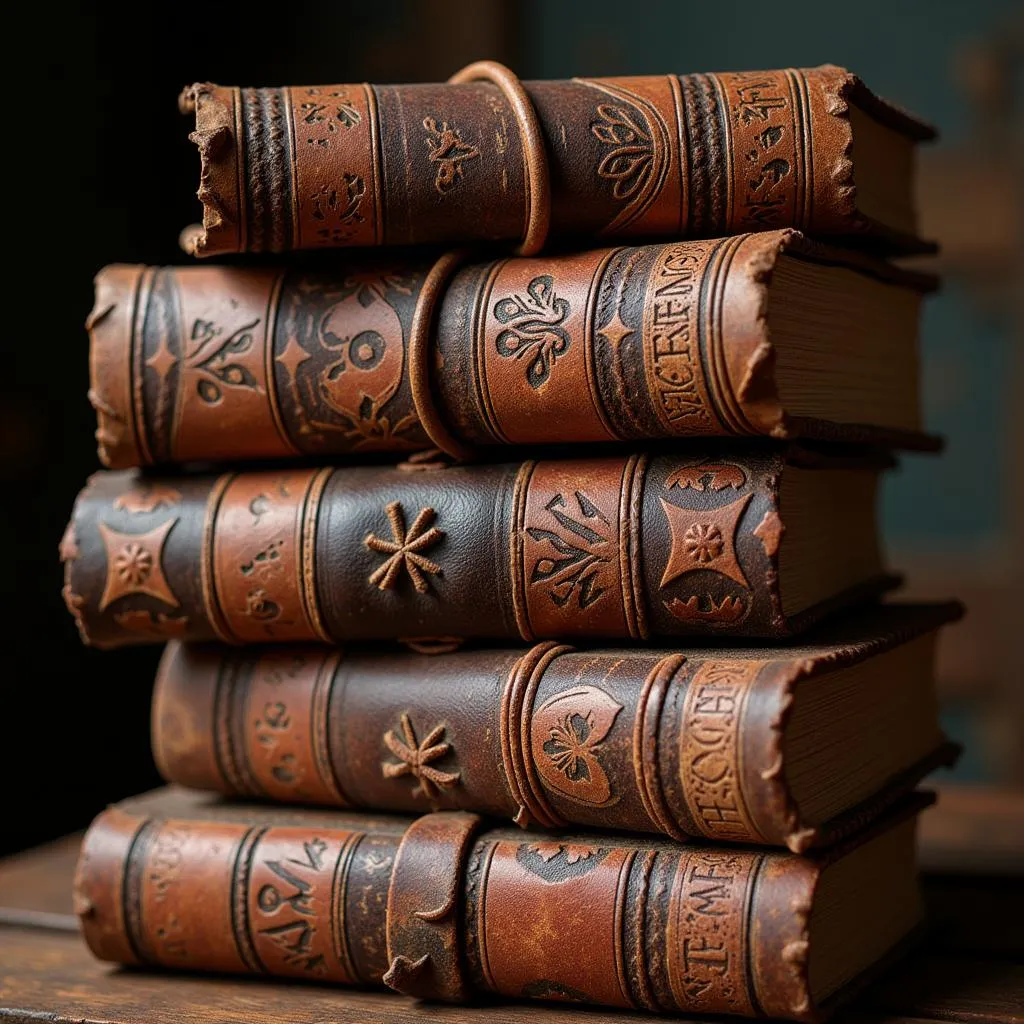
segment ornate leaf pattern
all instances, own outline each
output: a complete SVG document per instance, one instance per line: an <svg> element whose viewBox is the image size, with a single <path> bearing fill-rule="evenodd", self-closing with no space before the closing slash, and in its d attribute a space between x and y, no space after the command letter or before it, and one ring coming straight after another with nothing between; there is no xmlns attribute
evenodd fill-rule
<svg viewBox="0 0 1024 1024"><path fill-rule="evenodd" d="M518 359L527 356L532 357L526 372L527 383L536 390L549 380L554 362L568 350L571 344L571 337L562 325L571 313L570 303L555 294L553 276L541 275L534 278L527 287L527 296L514 295L498 300L493 309L493 315L499 323L509 325L497 335L495 343L499 355Z"/></svg>
<svg viewBox="0 0 1024 1024"><path fill-rule="evenodd" d="M651 137L630 115L624 107L612 104L600 104L595 111L601 120L591 124L591 130L594 136L603 143L614 148L601 159L597 172L599 176L613 182L612 193L615 199L623 201L631 199L644 188L652 173L654 152Z"/></svg>
<svg viewBox="0 0 1024 1024"><path fill-rule="evenodd" d="M204 375L197 383L197 393L206 404L217 404L223 397L222 386L247 388L262 393L263 389L248 368L234 358L248 353L252 349L255 338L253 330L261 321L257 319L238 328L225 339L220 341L221 329L211 321L196 319L193 324L190 341L197 344L186 362Z"/></svg>

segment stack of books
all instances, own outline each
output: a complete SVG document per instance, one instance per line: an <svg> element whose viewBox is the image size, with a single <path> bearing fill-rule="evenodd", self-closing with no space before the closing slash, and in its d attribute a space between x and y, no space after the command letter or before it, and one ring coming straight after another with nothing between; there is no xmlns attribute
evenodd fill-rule
<svg viewBox="0 0 1024 1024"><path fill-rule="evenodd" d="M504 66L483 61L442 85L235 89L200 83L182 94L201 158L202 223L181 236L194 256L362 247L355 252L177 267L111 266L99 273L91 319L91 395L103 465L80 496L62 546L66 600L86 642L102 647L166 641L151 717L156 760L172 789L107 809L86 835L75 887L83 934L97 957L125 963L260 974L390 988L428 1001L527 996L669 1012L817 1019L895 956L921 924L914 845L919 780L955 754L939 728L933 666L937 632L960 608L882 602L896 583L880 552L875 493L896 449L937 449L920 424L917 349L919 307L935 281L884 259L929 248L914 235L913 150L931 131L839 68L522 83Z"/></svg>

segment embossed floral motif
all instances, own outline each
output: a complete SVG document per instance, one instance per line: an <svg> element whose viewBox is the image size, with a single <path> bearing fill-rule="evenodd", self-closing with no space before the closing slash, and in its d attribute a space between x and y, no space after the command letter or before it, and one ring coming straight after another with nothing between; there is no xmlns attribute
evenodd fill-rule
<svg viewBox="0 0 1024 1024"><path fill-rule="evenodd" d="M354 289L364 305L368 305L366 293L370 293L383 301L388 301L387 291L394 291L406 296L410 296L416 283L416 276L386 269L354 272L346 277L342 284L345 289Z"/></svg>
<svg viewBox="0 0 1024 1024"><path fill-rule="evenodd" d="M340 188L330 185L324 186L310 195L312 207L312 217L322 225L316 229L316 245L328 245L341 243L356 234L359 225L365 222L365 216L359 211L366 192L365 180L360 176L349 172L342 175Z"/></svg>
<svg viewBox="0 0 1024 1024"><path fill-rule="evenodd" d="M291 334L283 351L274 358L286 369L288 386L300 424L297 432L312 443L325 444L330 435L340 435L356 450L415 448L422 438L415 413L390 416L387 407L402 382L405 348L402 323L392 303L396 295L411 295L417 283L416 276L383 268L350 273L343 279L340 289L309 276L296 284L304 299L324 309L312 325L312 345L305 347ZM309 360L320 366L310 373Z"/></svg>
<svg viewBox="0 0 1024 1024"><path fill-rule="evenodd" d="M720 530L714 524L704 523L695 523L684 533L684 549L695 562L705 564L720 556L724 548L724 541Z"/></svg>
<svg viewBox="0 0 1024 1024"><path fill-rule="evenodd" d="M606 737L623 706L598 687L583 685L558 693L543 704L534 713L531 725L531 752L538 771L545 784L575 802L591 806L600 806L608 803L612 797L610 781L598 758L602 740Z"/></svg>
<svg viewBox="0 0 1024 1024"><path fill-rule="evenodd" d="M380 539L375 533L368 534L364 540L365 546L376 552L390 556L369 576L369 582L382 590L392 589L403 571L409 575L417 592L426 593L430 587L425 574L442 575L442 567L421 553L433 546L444 537L444 532L431 525L436 517L435 511L428 507L421 509L411 527L406 531L404 511L400 502L394 501L387 505L385 511L391 527L393 540Z"/></svg>
<svg viewBox="0 0 1024 1024"><path fill-rule="evenodd" d="M246 592L246 607L243 612L258 622L269 622L279 617L281 613L281 606L270 598L266 590L262 586Z"/></svg>
<svg viewBox="0 0 1024 1024"><path fill-rule="evenodd" d="M580 861L589 859L597 850L593 847L576 843L565 843L549 840L542 840L529 845L529 849L537 854L545 863L549 863L555 858L564 853L566 864L573 865Z"/></svg>
<svg viewBox="0 0 1024 1024"><path fill-rule="evenodd" d="M438 193L444 194L450 191L464 175L463 164L467 161L479 158L481 153L477 147L464 141L459 130L450 126L446 120L439 125L433 117L427 116L422 123L428 134L426 140L430 162L438 164L435 180L435 188Z"/></svg>
<svg viewBox="0 0 1024 1024"><path fill-rule="evenodd" d="M608 519L583 491L575 491L574 495L579 512L577 516L564 494L558 493L544 507L551 514L560 530L548 529L538 526L528 526L525 533L540 547L530 575L530 584L545 587L552 603L559 608L565 607L575 596L577 608L583 610L596 603L609 589L601 583L608 583L606 567L610 564L611 526Z"/></svg>
<svg viewBox="0 0 1024 1024"><path fill-rule="evenodd" d="M746 474L741 467L730 464L701 464L683 466L667 475L665 482L666 489L677 487L682 490L690 489L717 492L727 488L733 488L738 490L746 484Z"/></svg>
<svg viewBox="0 0 1024 1024"><path fill-rule="evenodd" d="M612 195L616 200L627 201L644 189L651 177L654 160L654 147L650 136L625 107L614 104L601 104L595 109L599 120L591 123L590 128L594 136L604 144L613 148L601 160L597 172L600 177L613 182Z"/></svg>
<svg viewBox="0 0 1024 1024"><path fill-rule="evenodd" d="M171 487L154 484L125 492L114 499L113 508L135 514L151 513L163 505L169 507L178 503L182 499L179 491Z"/></svg>
<svg viewBox="0 0 1024 1024"><path fill-rule="evenodd" d="M526 382L536 390L547 382L557 359L568 351L572 339L562 325L572 311L568 301L556 295L552 275L540 275L529 282L526 296L514 295L501 299L494 305L493 315L500 324L510 325L499 332L495 341L497 351L501 356L519 359L525 356L532 357L526 371Z"/></svg>
<svg viewBox="0 0 1024 1024"><path fill-rule="evenodd" d="M391 729L383 735L383 741L388 750L397 758L398 762L382 762L382 773L389 779L411 774L420 783L413 791L414 795L420 793L429 800L434 800L439 794L440 789L456 785L460 778L460 772L446 772L432 766L433 762L451 753L451 744L443 741L446 726L439 724L429 731L422 741L418 740L409 713L402 713L400 718L402 738Z"/></svg>
<svg viewBox="0 0 1024 1024"><path fill-rule="evenodd" d="M348 130L361 123L363 117L346 90L342 89L324 93L319 87L311 87L304 92L309 99L299 104L299 117L303 123L310 126L321 125L330 133L337 133L339 129ZM307 138L307 144L328 148L330 144L327 138Z"/></svg>
<svg viewBox="0 0 1024 1024"><path fill-rule="evenodd" d="M150 552L137 543L125 544L116 555L114 559L115 569L120 579L134 587L140 587L150 575L153 567L153 558Z"/></svg>
<svg viewBox="0 0 1024 1024"><path fill-rule="evenodd" d="M196 386L197 393L201 400L210 405L216 405L223 399L223 387L243 388L263 394L263 388L252 373L239 358L247 355L252 350L255 339L254 331L260 322L258 318L237 328L222 340L225 329L210 320L196 319L193 323L189 340L191 350L186 360L187 364L201 375Z"/></svg>
<svg viewBox="0 0 1024 1024"><path fill-rule="evenodd" d="M703 596L708 606L704 609L701 605L701 596L693 595L683 602L679 597L663 603L665 608L674 616L684 622L697 622L715 625L729 625L739 622L745 615L748 610L748 604L739 597L726 596L717 602L714 595L708 594Z"/></svg>

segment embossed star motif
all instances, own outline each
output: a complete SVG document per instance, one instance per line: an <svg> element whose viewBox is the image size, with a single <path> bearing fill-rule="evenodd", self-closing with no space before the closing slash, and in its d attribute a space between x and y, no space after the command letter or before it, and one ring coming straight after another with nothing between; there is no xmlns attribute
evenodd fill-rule
<svg viewBox="0 0 1024 1024"><path fill-rule="evenodd" d="M406 531L404 511L400 502L395 501L388 504L385 509L391 528L393 540L385 540L372 533L366 536L363 543L372 550L390 556L369 576L369 582L382 590L393 588L403 570L407 572L417 592L425 593L430 589L425 573L441 575L442 567L422 554L444 537L444 532L430 525L436 517L434 510L428 507L421 509L411 527Z"/></svg>
<svg viewBox="0 0 1024 1024"><path fill-rule="evenodd" d="M287 369L293 381L297 380L297 371L299 366L312 357L298 343L294 336L289 336L288 343L284 351L275 357L275 361L279 363Z"/></svg>
<svg viewBox="0 0 1024 1024"><path fill-rule="evenodd" d="M399 762L382 762L382 772L386 778L395 778L409 774L420 781L413 793L422 793L428 800L433 800L442 788L454 785L459 781L460 773L442 771L431 766L431 762L443 757L451 751L451 744L441 741L445 732L445 726L439 723L419 743L409 713L403 713L400 718L403 738L399 738L392 729L384 734L383 741Z"/></svg>
<svg viewBox="0 0 1024 1024"><path fill-rule="evenodd" d="M162 568L161 559L164 544L170 531L177 521L177 517L144 534L125 534L100 521L98 528L106 550L107 562L107 578L99 606L101 612L119 598L132 594L143 594L154 598L172 607L178 607L179 602L171 590Z"/></svg>
<svg viewBox="0 0 1024 1024"><path fill-rule="evenodd" d="M624 338L630 334L634 333L634 329L625 324L621 319L618 306L617 306L612 320L604 327L600 328L598 332L602 335L617 349Z"/></svg>
<svg viewBox="0 0 1024 1024"><path fill-rule="evenodd" d="M166 338L162 338L160 345L156 352L146 361L146 365L155 371L158 375L162 384L167 374L173 366L177 364L178 358L170 350L167 344Z"/></svg>
<svg viewBox="0 0 1024 1024"><path fill-rule="evenodd" d="M736 556L735 539L737 524L751 499L749 494L732 503L718 508L700 510L681 507L660 498L671 534L671 551L660 582L661 589L688 572L707 569L729 577L748 590L750 586Z"/></svg>

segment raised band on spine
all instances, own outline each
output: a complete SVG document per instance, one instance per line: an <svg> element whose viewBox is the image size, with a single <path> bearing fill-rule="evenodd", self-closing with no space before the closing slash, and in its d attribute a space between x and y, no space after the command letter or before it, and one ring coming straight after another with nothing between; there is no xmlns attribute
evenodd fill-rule
<svg viewBox="0 0 1024 1024"><path fill-rule="evenodd" d="M466 66L448 80L455 85L481 80L490 82L501 90L512 109L519 127L521 144L525 162L528 188L526 224L523 239L516 252L522 256L534 256L543 249L549 230L551 215L551 198L550 177L546 148L535 108L520 80L509 68L495 61L479 61Z"/></svg>
<svg viewBox="0 0 1024 1024"><path fill-rule="evenodd" d="M430 269L422 285L413 314L409 335L408 350L410 385L415 412L421 426L435 447L457 460L472 459L472 450L452 435L443 422L434 404L430 386L430 370L428 357L437 304L444 287L463 257L463 253L455 251L442 255Z"/></svg>
<svg viewBox="0 0 1024 1024"><path fill-rule="evenodd" d="M292 455L300 455L301 451L293 442L288 432L282 413L276 384L274 343L281 298L286 272L282 270L277 276L269 293L264 321L266 326L264 352L264 369L267 399L273 423L282 442Z"/></svg>
<svg viewBox="0 0 1024 1024"><path fill-rule="evenodd" d="M222 612L216 591L214 561L215 525L220 503L226 490L237 474L228 473L221 476L216 482L208 498L203 529L200 571L204 608L208 622L220 640L226 643L237 644L238 640L232 633L225 617Z"/></svg>
<svg viewBox="0 0 1024 1024"><path fill-rule="evenodd" d="M131 329L131 365L130 369L133 429L136 443L140 453L141 465L152 465L154 461L147 437L144 402L144 325L157 268L147 267L142 274L136 294Z"/></svg>
<svg viewBox="0 0 1024 1024"><path fill-rule="evenodd" d="M685 841L690 838L674 821L664 797L659 777L658 743L661 713L668 687L677 672L687 659L681 654L672 654L660 660L649 673L642 690L633 733L633 763L637 786L645 813L659 831L679 841Z"/></svg>
<svg viewBox="0 0 1024 1024"><path fill-rule="evenodd" d="M334 770L330 755L330 715L332 694L335 678L342 659L342 652L334 650L318 665L311 701L311 746L313 758L320 781L332 794L340 806L347 807L353 806L352 802L345 794Z"/></svg>
<svg viewBox="0 0 1024 1024"><path fill-rule="evenodd" d="M301 533L301 555L300 553L302 599L306 616L313 630L320 639L329 643L333 642L333 638L327 630L321 614L316 586L315 561L317 525L320 502L327 483L334 471L330 466L319 472L313 480L306 498Z"/></svg>
<svg viewBox="0 0 1024 1024"><path fill-rule="evenodd" d="M526 710L546 669L557 656L572 651L571 647L548 641L535 646L516 662L510 673L502 694L500 721L502 757L507 783L518 808L513 820L523 828L534 822L544 827L552 828L562 826L566 823L549 803L538 780L528 752L529 736L529 715Z"/></svg>
<svg viewBox="0 0 1024 1024"><path fill-rule="evenodd" d="M708 324L708 365L711 370L713 384L722 414L730 431L735 434L759 434L758 430L751 425L737 396L730 379L722 332L725 296L730 268L735 254L750 235L746 234L732 237L719 249L714 267L714 279L708 302L709 317Z"/></svg>
<svg viewBox="0 0 1024 1024"><path fill-rule="evenodd" d="M534 646L513 665L502 692L499 727L503 767L508 788L518 808L513 820L523 828L534 820L548 827L556 827L561 821L553 811L532 798L531 786L525 772L525 752L522 746L520 726L522 718L524 692L534 674L538 679L554 658L573 649L552 641L545 641Z"/></svg>
<svg viewBox="0 0 1024 1024"><path fill-rule="evenodd" d="M510 541L510 574L514 614L521 638L527 641L533 641L535 636L530 625L527 607L525 580L525 573L523 565L522 536L525 526L526 497L530 478L536 464L532 459L521 464L516 476L513 489L512 518Z"/></svg>

